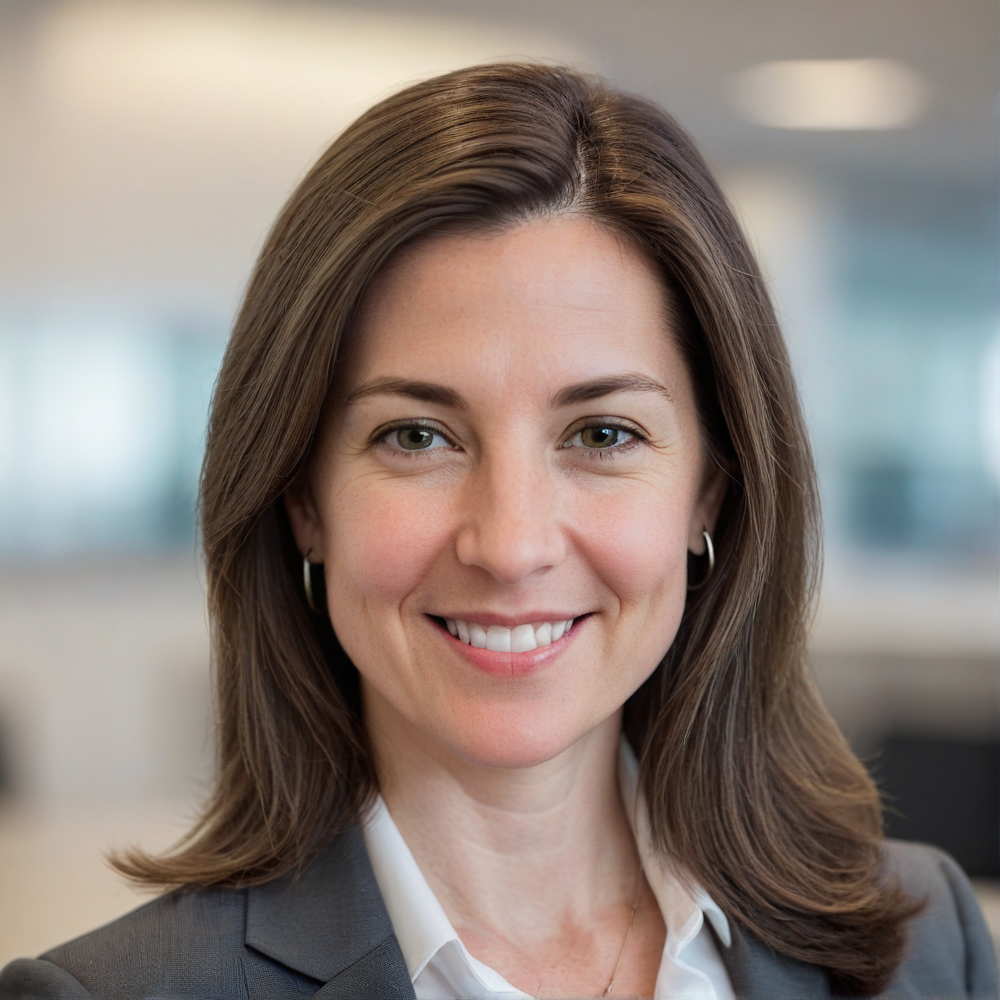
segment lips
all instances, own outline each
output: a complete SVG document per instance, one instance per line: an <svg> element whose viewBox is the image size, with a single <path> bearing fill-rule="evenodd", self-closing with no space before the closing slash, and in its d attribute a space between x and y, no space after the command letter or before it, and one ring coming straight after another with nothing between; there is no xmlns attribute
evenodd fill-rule
<svg viewBox="0 0 1000 1000"><path fill-rule="evenodd" d="M510 627L499 625L485 625L472 621L445 618L444 622L450 633L466 645L498 652L512 653L527 652L545 647L558 640L571 629L575 619L569 619L520 624Z"/></svg>

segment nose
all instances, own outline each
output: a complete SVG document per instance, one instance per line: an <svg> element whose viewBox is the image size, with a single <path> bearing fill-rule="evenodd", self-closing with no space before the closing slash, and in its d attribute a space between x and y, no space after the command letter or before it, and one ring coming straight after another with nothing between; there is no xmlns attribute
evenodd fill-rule
<svg viewBox="0 0 1000 1000"><path fill-rule="evenodd" d="M561 563L566 555L565 535L556 522L557 501L555 484L551 472L543 461L520 455L496 455L483 461L469 483L466 499L466 515L456 541L457 557L462 564L480 567L502 584L515 585L535 574L546 571Z"/></svg>

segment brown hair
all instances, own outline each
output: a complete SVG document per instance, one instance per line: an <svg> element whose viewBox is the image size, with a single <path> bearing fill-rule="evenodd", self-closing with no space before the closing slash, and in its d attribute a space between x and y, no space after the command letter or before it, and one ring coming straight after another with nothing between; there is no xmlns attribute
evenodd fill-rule
<svg viewBox="0 0 1000 1000"><path fill-rule="evenodd" d="M733 214L690 139L662 109L566 69L509 63L461 70L411 87L373 107L343 133L313 167L285 205L257 262L222 365L213 403L202 482L201 508L218 702L218 766L214 792L200 821L174 852L154 859L136 852L116 862L123 873L149 884L235 886L264 881L307 862L335 832L355 823L377 784L360 715L358 677L324 617L310 613L303 594L301 560L291 536L281 497L306 463L341 344L367 287L392 254L422 235L457 225L487 228L541 213L571 209L585 214L637 244L659 266L682 311L679 333L694 378L705 440L730 480L716 532L717 566L706 587L691 593L678 635L663 661L626 707L626 732L639 753L655 838L736 920L777 951L827 968L840 991L878 993L899 961L912 902L880 874L881 815L878 793L821 704L807 667L805 632L818 556L818 521L813 469L789 363L764 282Z"/></svg>

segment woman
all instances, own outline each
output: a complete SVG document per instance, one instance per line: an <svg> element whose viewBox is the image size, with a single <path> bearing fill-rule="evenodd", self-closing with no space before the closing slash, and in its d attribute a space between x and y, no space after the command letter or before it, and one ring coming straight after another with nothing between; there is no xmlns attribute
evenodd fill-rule
<svg viewBox="0 0 1000 1000"><path fill-rule="evenodd" d="M759 271L724 199L686 135L659 109L563 69L504 64L465 70L412 87L370 110L335 142L292 195L261 254L234 331L215 394L201 494L218 689L218 781L202 820L173 854L121 858L118 868L143 884L178 888L111 925L2 974L0 997L467 997L640 995L661 997L996 996L991 943L964 875L936 849L883 842L878 794L821 705L805 666L805 621L816 562L817 524L812 467L785 352Z"/></svg>

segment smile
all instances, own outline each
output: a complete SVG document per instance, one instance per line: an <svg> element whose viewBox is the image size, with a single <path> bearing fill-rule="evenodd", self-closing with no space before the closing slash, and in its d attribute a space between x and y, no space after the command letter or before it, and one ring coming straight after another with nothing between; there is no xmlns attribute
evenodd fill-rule
<svg viewBox="0 0 1000 1000"><path fill-rule="evenodd" d="M575 619L517 625L513 627L497 625L484 626L475 622L445 618L444 622L449 632L464 644L497 652L526 652L548 646L570 631Z"/></svg>

